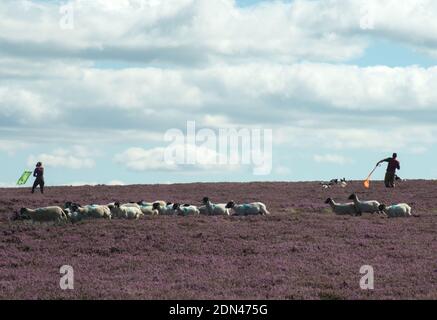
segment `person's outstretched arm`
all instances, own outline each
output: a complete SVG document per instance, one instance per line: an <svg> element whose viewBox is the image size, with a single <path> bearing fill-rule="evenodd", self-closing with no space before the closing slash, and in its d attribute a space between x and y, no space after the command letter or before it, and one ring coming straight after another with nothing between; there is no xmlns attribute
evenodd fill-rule
<svg viewBox="0 0 437 320"><path fill-rule="evenodd" d="M385 158L387 159L384 159L378 162L377 165L379 165L384 162L389 162L390 160L390 158Z"/></svg>

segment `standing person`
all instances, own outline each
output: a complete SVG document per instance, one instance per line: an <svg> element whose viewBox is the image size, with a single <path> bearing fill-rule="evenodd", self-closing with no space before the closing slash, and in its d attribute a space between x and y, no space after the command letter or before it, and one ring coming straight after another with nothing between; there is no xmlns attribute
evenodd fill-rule
<svg viewBox="0 0 437 320"><path fill-rule="evenodd" d="M400 170L400 163L397 159L397 153L393 153L392 157L391 158L383 159L377 163L378 167L381 163L386 162L388 162L387 171L386 170L385 181L385 186L388 188L394 188L395 186L396 170Z"/></svg>
<svg viewBox="0 0 437 320"><path fill-rule="evenodd" d="M34 193L36 188L39 184L40 188L40 190L43 195L44 191L44 169L41 162L38 162L34 171L33 176L36 177L32 189L32 193Z"/></svg>

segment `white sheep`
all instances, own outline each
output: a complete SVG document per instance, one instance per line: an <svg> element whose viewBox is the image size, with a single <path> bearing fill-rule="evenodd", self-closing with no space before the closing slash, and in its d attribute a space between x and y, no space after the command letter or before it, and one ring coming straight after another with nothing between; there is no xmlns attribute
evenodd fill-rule
<svg viewBox="0 0 437 320"><path fill-rule="evenodd" d="M407 204L406 203L402 203L400 204L392 205L387 207L386 205L382 204L379 206L379 210L386 214L387 216L391 218L400 217L411 217L412 215L412 211L411 207Z"/></svg>
<svg viewBox="0 0 437 320"><path fill-rule="evenodd" d="M226 206L226 208L230 209L234 209L235 215L239 216L256 215L268 215L270 214L266 207L266 205L260 202L256 202L247 204L243 204L237 205L234 201L230 201Z"/></svg>
<svg viewBox="0 0 437 320"><path fill-rule="evenodd" d="M351 194L348 199L353 201L355 205L357 213L361 215L363 213L378 213L380 212L379 208L380 204L379 202L374 200L368 201L360 201L357 195L355 194Z"/></svg>
<svg viewBox="0 0 437 320"><path fill-rule="evenodd" d="M158 210L154 209L153 208L153 203L149 203L142 201L141 201L136 204L138 204L140 209L143 213L145 215L159 215L159 214Z"/></svg>
<svg viewBox="0 0 437 320"><path fill-rule="evenodd" d="M202 201L204 205L205 205L207 209L208 215L230 215L230 211L229 208L226 207L227 204L214 204L210 201L208 197L204 197Z"/></svg>
<svg viewBox="0 0 437 320"><path fill-rule="evenodd" d="M173 215L174 213L173 206L174 204L170 202L159 201L155 201L157 202L154 202L152 207L153 209L158 211L159 215Z"/></svg>
<svg viewBox="0 0 437 320"><path fill-rule="evenodd" d="M325 202L326 204L330 204L331 207L334 213L338 215L356 215L357 213L354 203L348 203L340 204L335 202L332 198L328 198Z"/></svg>
<svg viewBox="0 0 437 320"><path fill-rule="evenodd" d="M173 210L174 210L176 215L188 216L189 215L199 215L200 213L200 211L196 206L188 204L181 205L177 203L176 202L173 206Z"/></svg>
<svg viewBox="0 0 437 320"><path fill-rule="evenodd" d="M112 216L122 219L138 219L144 216L144 215L140 208L136 206L130 206L120 205L120 203L116 202L115 202L113 206L110 206L110 209Z"/></svg>
<svg viewBox="0 0 437 320"><path fill-rule="evenodd" d="M20 216L25 217L29 217L32 221L37 222L67 222L68 218L66 214L63 209L57 206L50 207L40 208L34 210L26 208L21 208L20 212Z"/></svg>
<svg viewBox="0 0 437 320"><path fill-rule="evenodd" d="M72 208L74 212L78 212L83 217L88 218L103 219L101 218L107 219L111 219L112 217L111 211L108 205L89 205L82 207L74 204Z"/></svg>

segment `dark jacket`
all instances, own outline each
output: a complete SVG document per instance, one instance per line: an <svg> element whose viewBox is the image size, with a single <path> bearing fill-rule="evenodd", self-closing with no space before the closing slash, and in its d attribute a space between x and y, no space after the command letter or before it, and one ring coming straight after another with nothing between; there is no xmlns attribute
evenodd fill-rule
<svg viewBox="0 0 437 320"><path fill-rule="evenodd" d="M35 168L33 175L35 177L42 180L44 175L44 168L42 167L39 167Z"/></svg>
<svg viewBox="0 0 437 320"><path fill-rule="evenodd" d="M388 162L387 171L387 172L391 173L395 173L397 171L395 170L400 170L400 162L396 159L392 158L389 158L385 159L381 162Z"/></svg>

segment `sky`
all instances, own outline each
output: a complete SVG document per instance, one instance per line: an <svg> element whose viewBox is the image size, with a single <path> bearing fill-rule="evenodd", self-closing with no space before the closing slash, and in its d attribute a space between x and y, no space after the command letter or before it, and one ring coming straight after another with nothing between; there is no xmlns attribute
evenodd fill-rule
<svg viewBox="0 0 437 320"><path fill-rule="evenodd" d="M75 0L68 1L2 0L0 7L0 187L14 186L23 171L33 169L37 160L44 163L47 185L186 183L222 181L321 181L333 178L364 179L377 162L397 151L401 164L400 177L408 179L437 179L437 133L437 19L437 2L430 0L295 0L291 1L225 0ZM225 141L219 132L230 129L248 134L250 148L231 149L226 153L214 143L203 143L201 132ZM257 174L254 152L258 132L260 136L263 164L269 169ZM185 155L184 161L170 162L168 150ZM195 123L195 142L188 139L189 123ZM185 140L167 140L169 134L177 132L185 136ZM375 179L382 179L385 171L382 166L375 173ZM217 159L232 160L236 163L217 163ZM188 163L187 157L194 154L197 161ZM237 160L248 155L249 162Z"/></svg>

